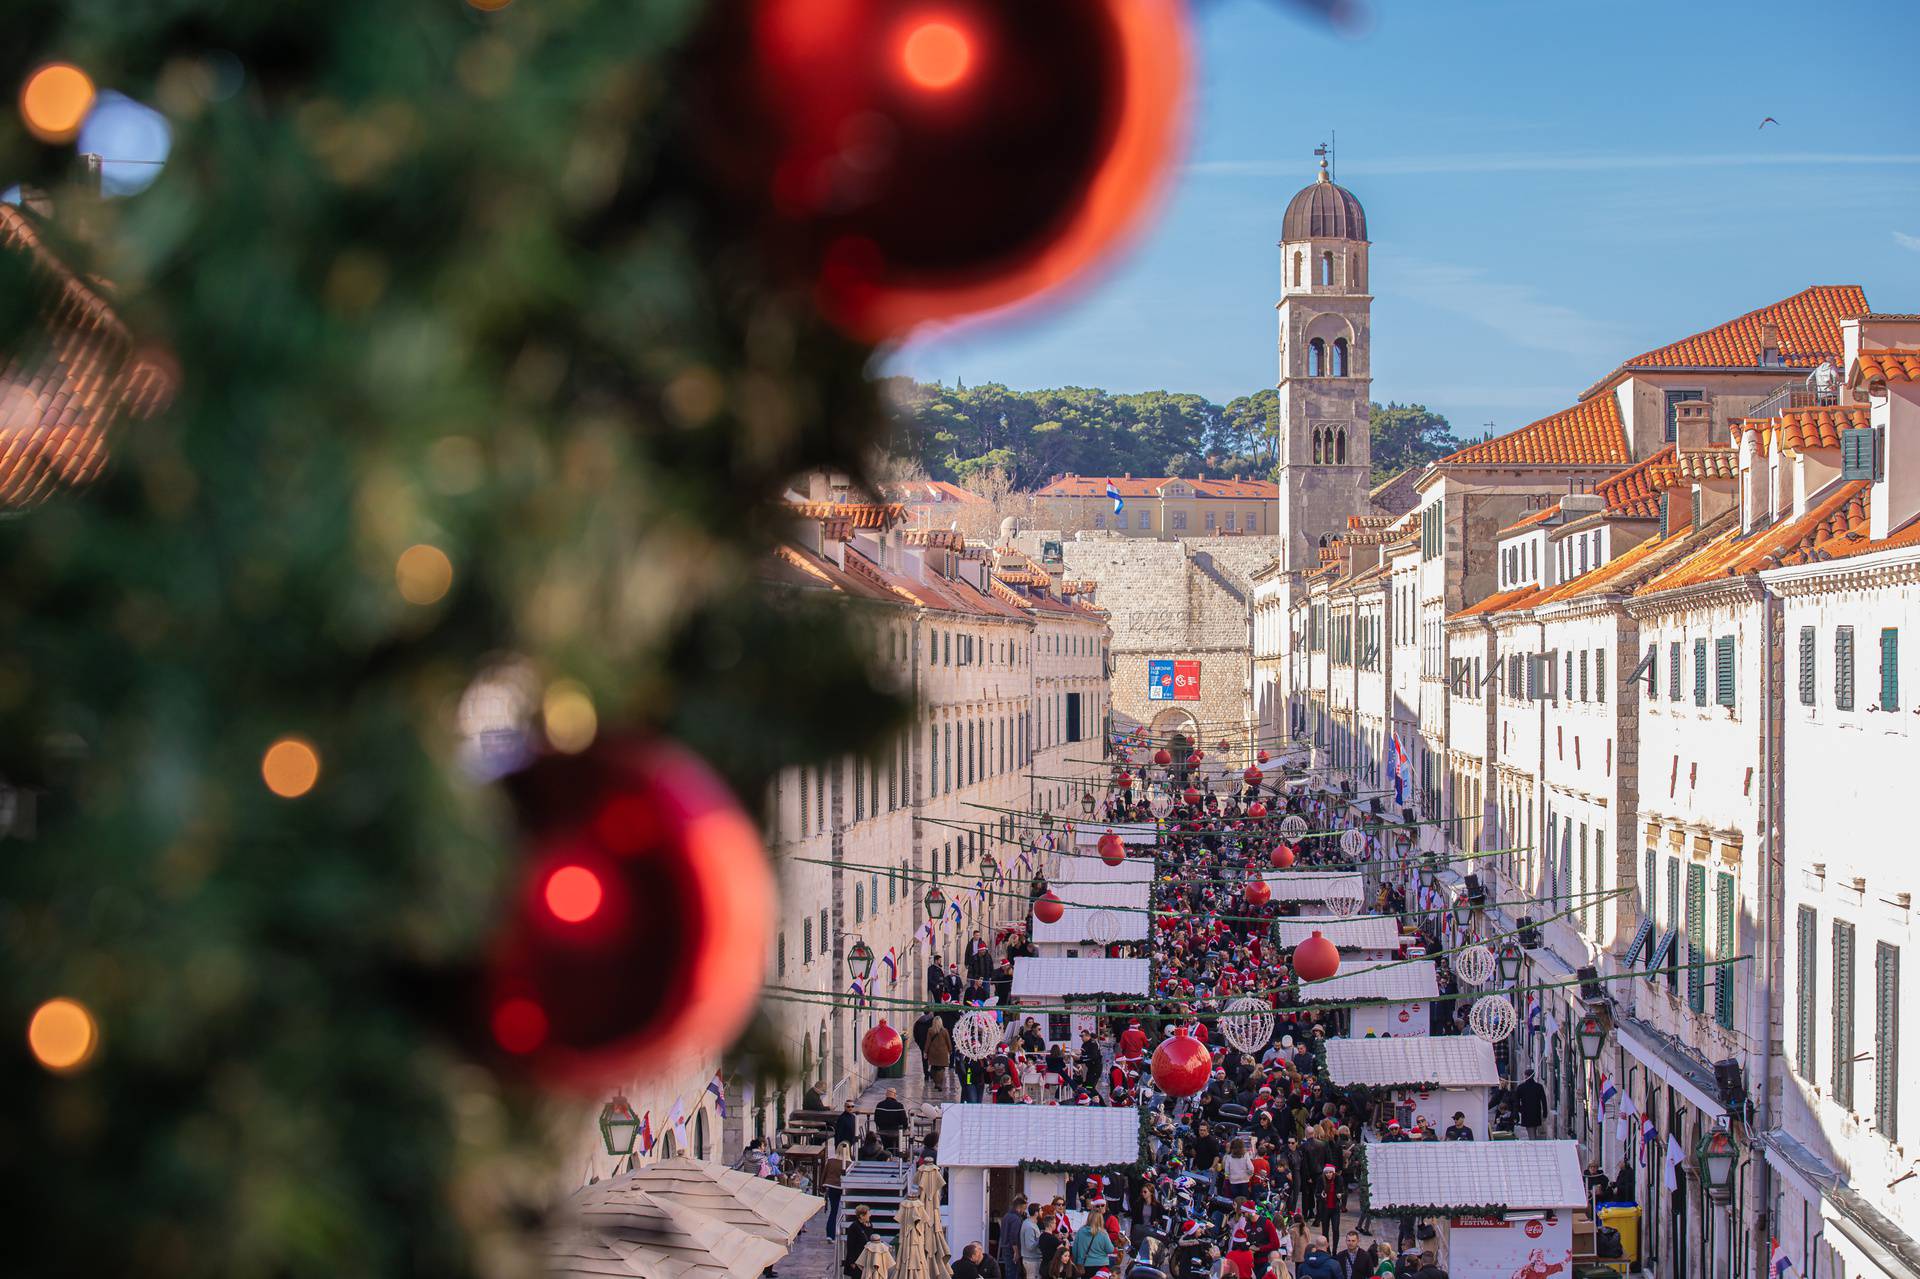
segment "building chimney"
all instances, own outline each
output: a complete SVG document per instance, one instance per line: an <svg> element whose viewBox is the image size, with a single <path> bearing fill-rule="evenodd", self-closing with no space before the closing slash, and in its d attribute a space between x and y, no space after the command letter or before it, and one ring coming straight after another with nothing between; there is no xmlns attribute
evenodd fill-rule
<svg viewBox="0 0 1920 1279"><path fill-rule="evenodd" d="M1701 451L1713 446L1712 411L1710 400L1684 401L1675 405L1676 435L1677 452L1684 453Z"/></svg>
<svg viewBox="0 0 1920 1279"><path fill-rule="evenodd" d="M1759 363L1765 367L1781 364L1779 333L1778 324L1770 320L1762 323L1760 342Z"/></svg>

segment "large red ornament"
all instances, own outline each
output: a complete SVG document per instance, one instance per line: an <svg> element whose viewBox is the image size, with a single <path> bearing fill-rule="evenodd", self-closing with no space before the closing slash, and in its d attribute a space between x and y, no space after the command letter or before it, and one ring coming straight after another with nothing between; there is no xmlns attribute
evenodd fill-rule
<svg viewBox="0 0 1920 1279"><path fill-rule="evenodd" d="M1221 739L1217 744L1217 750L1223 753L1230 749L1230 742L1226 739Z"/></svg>
<svg viewBox="0 0 1920 1279"><path fill-rule="evenodd" d="M1339 972L1340 960L1338 948L1318 930L1314 930L1311 936L1295 948L1292 965L1296 977L1303 981L1322 981L1334 976Z"/></svg>
<svg viewBox="0 0 1920 1279"><path fill-rule="evenodd" d="M1130 773L1126 771L1121 771L1116 778L1116 786L1119 791L1128 791L1132 788L1133 779Z"/></svg>
<svg viewBox="0 0 1920 1279"><path fill-rule="evenodd" d="M1097 847L1102 860L1109 866L1119 866L1125 860L1125 849L1123 840L1116 832L1108 831L1100 837Z"/></svg>
<svg viewBox="0 0 1920 1279"><path fill-rule="evenodd" d="M1188 1035L1184 1028L1178 1028L1155 1049L1151 1059L1151 1071L1156 1086L1166 1094L1179 1097L1196 1095L1206 1086L1212 1071L1211 1055L1205 1045Z"/></svg>
<svg viewBox="0 0 1920 1279"><path fill-rule="evenodd" d="M870 1064L882 1069L889 1067L899 1061L904 1051L903 1037L883 1019L862 1037L861 1044L862 1055Z"/></svg>
<svg viewBox="0 0 1920 1279"><path fill-rule="evenodd" d="M1277 869L1288 869L1295 863L1295 854L1293 848L1289 844L1282 842L1274 846L1270 853L1270 865Z"/></svg>
<svg viewBox="0 0 1920 1279"><path fill-rule="evenodd" d="M1165 768L1171 765L1172 757L1169 751L1164 748L1157 749L1152 757L1154 765Z"/></svg>
<svg viewBox="0 0 1920 1279"><path fill-rule="evenodd" d="M1048 891L1035 901L1033 908L1034 916L1041 922L1050 924L1058 922L1064 914L1064 903L1052 890Z"/></svg>
<svg viewBox="0 0 1920 1279"><path fill-rule="evenodd" d="M1190 765L1199 765L1205 758L1204 752L1197 749L1190 753L1188 760Z"/></svg>
<svg viewBox="0 0 1920 1279"><path fill-rule="evenodd" d="M1190 23L1181 0L939 0L729 0L716 4L689 83L697 88L687 114L704 126L694 140L695 159L715 175L732 210L772 210L774 248L811 281L822 308L845 331L868 340L905 333L917 324L1005 306L1062 283L1102 255L1138 221L1170 168L1184 131Z"/></svg>
<svg viewBox="0 0 1920 1279"><path fill-rule="evenodd" d="M671 743L610 740L581 755L545 757L505 781L530 844L526 867L490 963L487 1019L496 1045L546 1080L587 1090L634 1076L678 1053L716 1053L731 1042L751 1013L759 991L775 908L775 887L755 825L719 778L698 757Z"/></svg>
<svg viewBox="0 0 1920 1279"><path fill-rule="evenodd" d="M1255 800L1247 809L1247 817L1256 820L1266 818L1268 810L1263 802Z"/></svg>
<svg viewBox="0 0 1920 1279"><path fill-rule="evenodd" d="M1272 890L1264 879L1254 876L1247 881L1243 893L1244 898L1249 905L1257 907L1266 905L1272 899Z"/></svg>
<svg viewBox="0 0 1920 1279"><path fill-rule="evenodd" d="M1257 754L1256 759L1258 763L1263 765L1269 762L1270 758L1269 754L1265 749L1261 749Z"/></svg>
<svg viewBox="0 0 1920 1279"><path fill-rule="evenodd" d="M1189 786L1183 793L1184 802L1190 807L1199 805L1203 794L1196 788Z"/></svg>
<svg viewBox="0 0 1920 1279"><path fill-rule="evenodd" d="M1243 772L1243 782L1249 787L1258 787L1264 779L1264 772L1258 766L1250 766Z"/></svg>

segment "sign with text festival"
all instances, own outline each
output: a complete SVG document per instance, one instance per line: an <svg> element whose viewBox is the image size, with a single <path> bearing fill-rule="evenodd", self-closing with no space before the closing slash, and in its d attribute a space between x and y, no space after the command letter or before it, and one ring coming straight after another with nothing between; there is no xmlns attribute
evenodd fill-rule
<svg viewBox="0 0 1920 1279"><path fill-rule="evenodd" d="M1175 701L1200 700L1200 663L1196 660L1150 659L1148 663L1149 701Z"/></svg>
<svg viewBox="0 0 1920 1279"><path fill-rule="evenodd" d="M1548 1279L1552 1276L1571 1279L1572 1215L1563 1213L1541 1218L1510 1220L1494 1217L1454 1217L1450 1224L1447 1267L1450 1279Z"/></svg>

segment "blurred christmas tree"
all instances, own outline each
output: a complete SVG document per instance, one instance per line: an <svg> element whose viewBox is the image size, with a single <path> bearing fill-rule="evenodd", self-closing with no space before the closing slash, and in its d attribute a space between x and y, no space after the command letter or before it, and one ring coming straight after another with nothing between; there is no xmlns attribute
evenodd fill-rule
<svg viewBox="0 0 1920 1279"><path fill-rule="evenodd" d="M0 526L0 776L40 798L37 837L0 846L0 958L10 1050L0 1054L0 1193L9 1208L9 1274L457 1275L517 1258L550 1184L527 1096L492 1072L475 983L518 852L505 803L462 773L457 708L479 672L510 655L587 731L654 730L686 741L750 798L778 765L845 752L885 732L896 707L874 691L841 616L762 606L755 569L776 530L757 514L804 467L850 467L875 433L865 348L833 334L761 258L738 211L688 178L684 48L700 7L691 1L555 0L511 5L170 1L130 6L27 0L9 8L0 86L58 58L165 114L176 133L163 173L138 199L98 201L74 177L74 149L0 122L0 172L47 192L53 216L17 215L0 264L0 348L21 372L61 364L79 399L0 406L0 411L112 430L101 474L51 455ZM19 1033L55 997L89 1011L81 1069L48 1070Z"/></svg>

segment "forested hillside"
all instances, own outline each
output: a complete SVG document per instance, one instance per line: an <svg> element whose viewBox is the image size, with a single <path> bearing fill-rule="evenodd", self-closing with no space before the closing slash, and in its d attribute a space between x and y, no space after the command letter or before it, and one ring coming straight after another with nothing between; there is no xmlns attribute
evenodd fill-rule
<svg viewBox="0 0 1920 1279"><path fill-rule="evenodd" d="M927 477L965 484L998 472L1014 490L1036 488L1058 473L1258 477L1273 477L1277 393L1271 387L1220 405L1194 394L1159 391L1125 394L1078 386L1018 392L996 383L952 387L895 377L888 385L897 420L890 447L895 467L922 470ZM1423 464L1459 446L1445 418L1419 405L1372 405L1373 475L1376 484L1410 465Z"/></svg>

